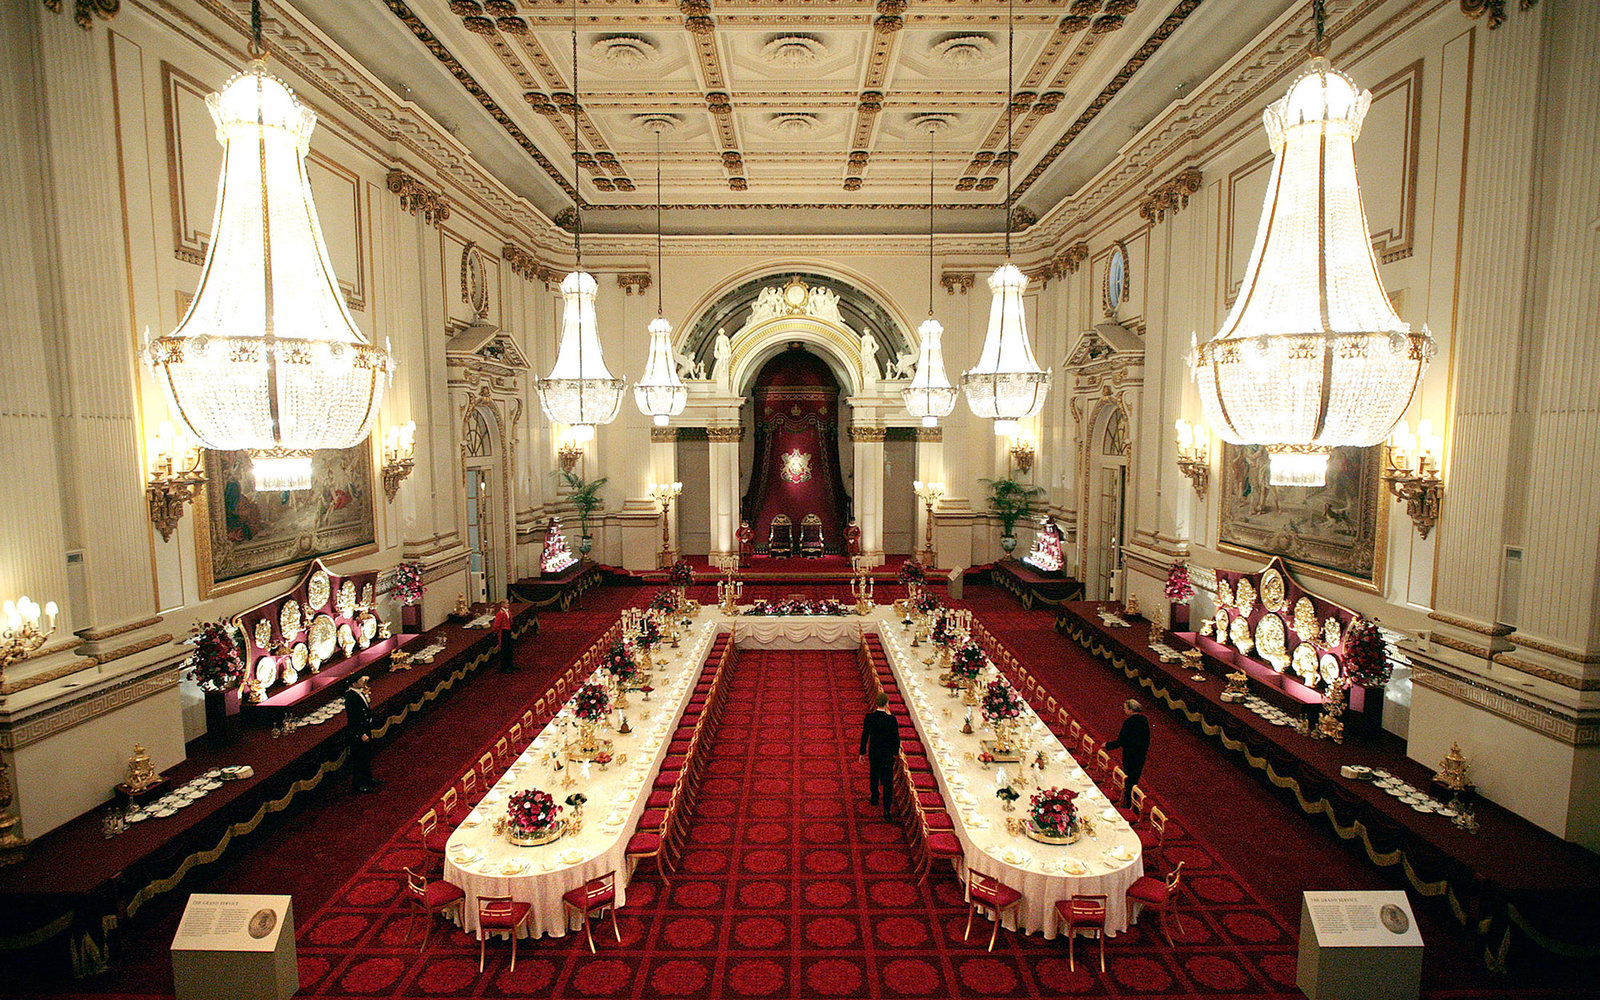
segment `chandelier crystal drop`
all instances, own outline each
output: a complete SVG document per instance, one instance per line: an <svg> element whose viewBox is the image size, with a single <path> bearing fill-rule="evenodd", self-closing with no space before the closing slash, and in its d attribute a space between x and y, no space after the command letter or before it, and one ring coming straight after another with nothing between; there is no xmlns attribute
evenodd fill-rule
<svg viewBox="0 0 1600 1000"><path fill-rule="evenodd" d="M974 415L993 420L996 436L1013 435L1018 431L1018 421L1036 414L1042 409L1051 381L1051 372L1038 367L1027 333L1022 297L1027 283L1026 276L1010 262L1012 202L1011 164L1015 157L1012 147L1014 106L1014 21L1012 7L1008 2L1008 46L1005 244L1006 261L987 280L993 296L985 341L977 364L962 375L961 384Z"/></svg>
<svg viewBox="0 0 1600 1000"><path fill-rule="evenodd" d="M1191 352L1190 363L1208 423L1229 443L1266 445L1269 456L1272 485L1323 486L1331 447L1378 445L1404 413L1437 348L1428 329L1416 333L1395 313L1381 281L1358 186L1353 148L1372 98L1319 55L1280 100L1265 109L1264 123L1275 158L1254 249L1235 303L1217 335Z"/></svg>
<svg viewBox="0 0 1600 1000"><path fill-rule="evenodd" d="M145 359L187 434L209 449L250 451L258 490L293 490L311 487L311 451L352 447L368 435L394 367L390 351L370 345L354 324L338 286L320 227L304 162L316 117L259 59L206 99L224 152L211 238L196 295L175 331L146 344Z"/></svg>
<svg viewBox="0 0 1600 1000"><path fill-rule="evenodd" d="M610 423L617 415L625 387L624 381L611 375L605 364L598 335L595 306L598 285L593 276L582 270L582 205L579 190L579 106L577 31L577 8L574 0L572 16L571 51L573 70L572 124L573 128L573 196L575 269L562 280L561 289L565 302L562 335L555 364L548 377L534 381L542 410L551 421L570 425L569 435L576 440L592 440L596 425Z"/></svg>

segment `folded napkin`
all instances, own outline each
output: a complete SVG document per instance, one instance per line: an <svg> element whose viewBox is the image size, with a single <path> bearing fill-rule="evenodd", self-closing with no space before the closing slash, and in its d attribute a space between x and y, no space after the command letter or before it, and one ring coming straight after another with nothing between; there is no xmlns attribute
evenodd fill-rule
<svg viewBox="0 0 1600 1000"><path fill-rule="evenodd" d="M1089 870L1088 866L1083 862L1075 858L1068 858L1062 860L1059 865L1060 871L1064 874L1078 876L1087 874Z"/></svg>

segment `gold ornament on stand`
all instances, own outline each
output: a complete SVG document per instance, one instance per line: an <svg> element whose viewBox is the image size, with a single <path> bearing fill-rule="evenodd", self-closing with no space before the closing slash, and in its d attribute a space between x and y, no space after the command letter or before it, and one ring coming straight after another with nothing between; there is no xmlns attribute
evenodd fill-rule
<svg viewBox="0 0 1600 1000"><path fill-rule="evenodd" d="M1241 670L1227 674L1227 682L1221 698L1225 701L1234 701L1243 699L1248 694L1247 687L1248 675Z"/></svg>
<svg viewBox="0 0 1600 1000"><path fill-rule="evenodd" d="M128 761L125 785L130 795L137 795L160 783L160 777L154 768L152 759L142 745L136 743L133 752Z"/></svg>
<svg viewBox="0 0 1600 1000"><path fill-rule="evenodd" d="M1325 700L1324 708L1314 735L1318 737L1329 739L1336 743L1343 743L1344 725L1341 717L1344 710L1345 689L1341 686L1332 691L1332 700Z"/></svg>
<svg viewBox="0 0 1600 1000"><path fill-rule="evenodd" d="M1136 615L1140 614L1140 607L1137 595L1131 594L1127 596L1124 607L1127 615Z"/></svg>
<svg viewBox="0 0 1600 1000"><path fill-rule="evenodd" d="M1449 752L1442 759L1435 779L1445 787L1457 792L1467 789L1471 783L1468 776L1469 764L1458 743L1453 742Z"/></svg>
<svg viewBox="0 0 1600 1000"><path fill-rule="evenodd" d="M460 618L465 618L470 617L470 606L464 594L459 593L454 607L453 615Z"/></svg>

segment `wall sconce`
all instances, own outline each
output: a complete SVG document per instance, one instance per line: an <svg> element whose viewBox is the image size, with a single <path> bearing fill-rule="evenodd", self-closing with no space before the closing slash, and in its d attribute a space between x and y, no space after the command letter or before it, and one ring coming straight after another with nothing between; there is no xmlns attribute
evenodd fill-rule
<svg viewBox="0 0 1600 1000"><path fill-rule="evenodd" d="M6 600L0 612L0 694L4 694L4 675L6 670L35 653L56 630L58 608L55 602L47 602L42 608L25 595L17 600ZM41 611L48 623L41 629Z"/></svg>
<svg viewBox="0 0 1600 1000"><path fill-rule="evenodd" d="M1199 499L1204 500L1208 489L1210 470L1210 431L1204 424L1191 425L1180 418L1175 424L1178 454L1177 463L1183 475L1189 479Z"/></svg>
<svg viewBox="0 0 1600 1000"><path fill-rule="evenodd" d="M1382 477L1395 499L1403 503L1420 536L1425 539L1438 520L1444 491L1439 471L1443 445L1442 437L1434 433L1431 419L1420 420L1416 435L1410 433L1407 423L1402 420L1393 431L1385 449L1385 470Z"/></svg>
<svg viewBox="0 0 1600 1000"><path fill-rule="evenodd" d="M207 479L199 470L201 449L191 446L180 437L170 421L162 421L148 442L150 469L146 490L150 518L165 542L169 540L183 516L186 504L195 497Z"/></svg>
<svg viewBox="0 0 1600 1000"><path fill-rule="evenodd" d="M670 532L670 508L673 501L681 494L683 485L680 481L670 483L652 483L649 489L650 495L662 506L663 546L660 557L661 568L669 568L676 562L677 554L671 547Z"/></svg>
<svg viewBox="0 0 1600 1000"><path fill-rule="evenodd" d="M1036 455L1035 450L1035 442L1031 435L1024 431L1020 431L1013 439L1009 451L1011 458L1017 469L1021 474L1028 474L1033 467Z"/></svg>
<svg viewBox="0 0 1600 1000"><path fill-rule="evenodd" d="M941 482L924 482L919 480L914 482L914 493L924 502L926 513L925 547L919 554L919 558L924 568L931 570L936 564L936 555L933 543L934 507L945 494L945 484Z"/></svg>
<svg viewBox="0 0 1600 1000"><path fill-rule="evenodd" d="M413 420L405 424L389 428L385 435L382 468L383 488L388 501L393 502L401 484L414 469L414 443L416 426Z"/></svg>
<svg viewBox="0 0 1600 1000"><path fill-rule="evenodd" d="M569 474L573 473L578 463L582 459L584 452L582 442L572 435L562 440L557 452L559 465L562 471Z"/></svg>

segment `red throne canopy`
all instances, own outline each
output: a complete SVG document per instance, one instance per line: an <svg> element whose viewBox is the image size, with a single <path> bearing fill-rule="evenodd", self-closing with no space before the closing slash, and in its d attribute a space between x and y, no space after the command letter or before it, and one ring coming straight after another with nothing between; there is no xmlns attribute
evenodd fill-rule
<svg viewBox="0 0 1600 1000"><path fill-rule="evenodd" d="M821 519L826 554L841 553L849 500L844 491L837 445L839 385L825 362L797 345L769 360L754 381L755 431L754 466L740 514L751 524L758 552L766 549L772 518L786 513L795 526L797 547L801 521L809 513Z"/></svg>

